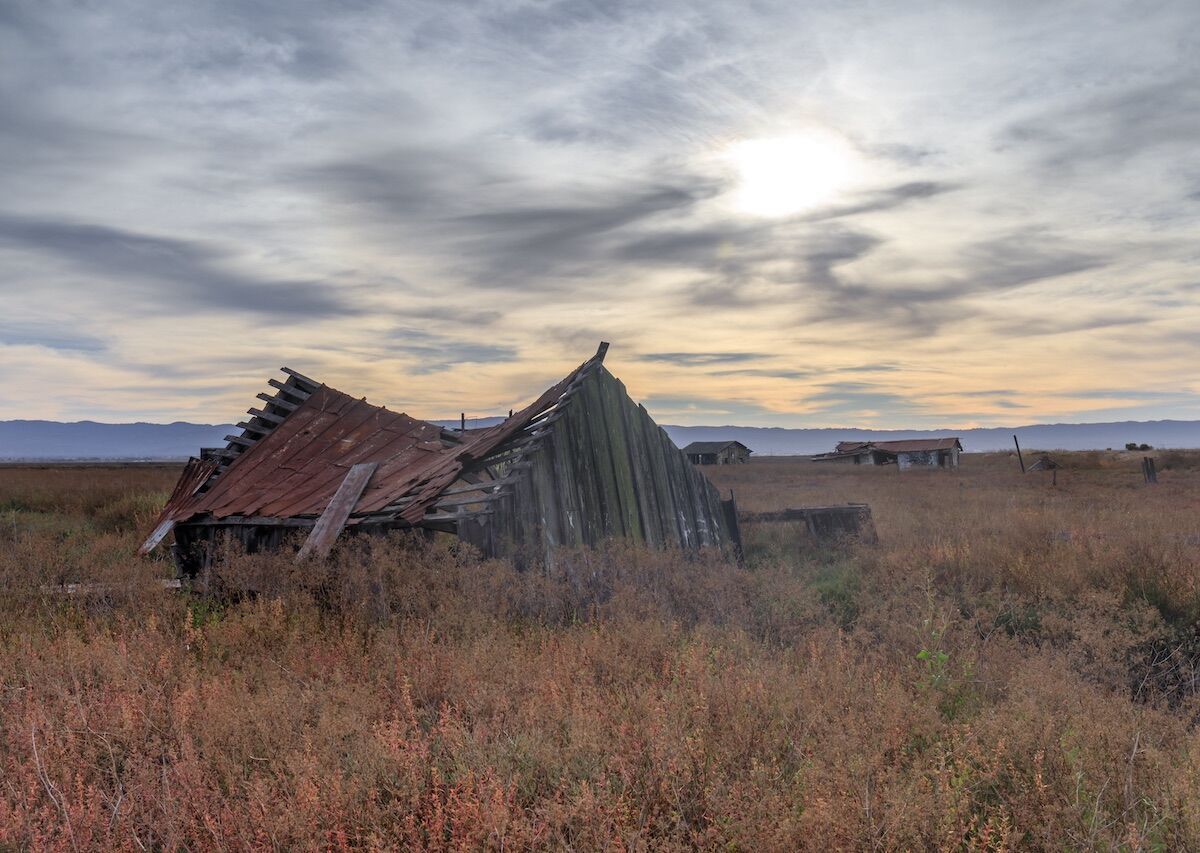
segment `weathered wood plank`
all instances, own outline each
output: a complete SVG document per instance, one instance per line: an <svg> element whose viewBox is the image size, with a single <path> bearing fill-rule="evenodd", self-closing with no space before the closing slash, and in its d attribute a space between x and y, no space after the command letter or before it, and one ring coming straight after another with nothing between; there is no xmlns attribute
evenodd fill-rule
<svg viewBox="0 0 1200 853"><path fill-rule="evenodd" d="M472 512L434 513L425 515L421 520L421 524L432 524L448 522L456 523L466 519L493 514L491 508Z"/></svg>
<svg viewBox="0 0 1200 853"><path fill-rule="evenodd" d="M107 583L72 582L59 585L41 585L38 590L43 594L76 595L101 594L108 594L119 591L130 591L136 587L144 586L140 584L126 584L122 585ZM156 579L143 584L152 589L156 587L167 590L180 590L183 586L182 579Z"/></svg>
<svg viewBox="0 0 1200 853"><path fill-rule="evenodd" d="M673 450L674 446L643 409L649 447L650 465L655 485L655 505L665 545L677 547L680 543L679 526L672 492L666 454L669 449Z"/></svg>
<svg viewBox="0 0 1200 853"><path fill-rule="evenodd" d="M600 388L615 477L621 504L623 534L637 543L643 543L645 538L639 513L633 467L630 462L627 431L624 427L624 404L626 396L622 385L605 371L598 371L596 380Z"/></svg>
<svg viewBox="0 0 1200 853"><path fill-rule="evenodd" d="M623 517L612 462L610 445L607 440L605 420L603 416L603 400L596 382L592 381L584 384L580 392L587 411L588 444L591 452L592 473L599 487L601 499L597 508L599 525L603 536L620 536Z"/></svg>
<svg viewBox="0 0 1200 853"><path fill-rule="evenodd" d="M268 380L268 384L284 394L291 396L301 402L307 399L312 394L296 385L289 385L272 378Z"/></svg>
<svg viewBox="0 0 1200 853"><path fill-rule="evenodd" d="M252 407L248 409L247 414L276 425L281 424L285 420L284 416L274 414Z"/></svg>
<svg viewBox="0 0 1200 853"><path fill-rule="evenodd" d="M297 561L303 560L311 555L324 556L328 553L378 466L376 462L354 464L349 471L310 533L297 555Z"/></svg>
<svg viewBox="0 0 1200 853"><path fill-rule="evenodd" d="M159 524L152 532L139 549L137 553L143 556L151 552L174 527L176 523L175 519L166 519Z"/></svg>
<svg viewBox="0 0 1200 853"><path fill-rule="evenodd" d="M276 406L289 412L293 411L299 406L276 395L270 395L264 392L261 392L256 395L257 399L262 400L268 404Z"/></svg>
<svg viewBox="0 0 1200 853"><path fill-rule="evenodd" d="M556 453L560 456L564 468L568 470L567 478L572 484L577 503L574 519L578 530L575 544L594 545L603 535L602 519L598 509L602 501L601 488L594 474L594 457L588 440L587 411L584 399L580 398L573 403L566 420L556 427L554 434Z"/></svg>
<svg viewBox="0 0 1200 853"><path fill-rule="evenodd" d="M508 485L515 481L516 476L507 476L508 472L522 470L529 467L533 463L525 462L515 464L506 469L506 476L498 479L474 483L469 483L459 486L450 487L441 492L441 496L449 496L464 493L486 491L493 491L497 488Z"/></svg>
<svg viewBox="0 0 1200 853"><path fill-rule="evenodd" d="M579 492L570 458L573 432L570 428L571 419L575 416L577 406L569 406L566 418L546 440L547 456L550 462L562 512L560 516L561 540L563 545L576 547L584 544Z"/></svg>
<svg viewBox="0 0 1200 853"><path fill-rule="evenodd" d="M227 516L220 518L204 519L200 521L188 521L189 525L221 527L228 526L283 527L290 528L310 528L314 526L317 519L309 517L300 517L282 518L263 516Z"/></svg>
<svg viewBox="0 0 1200 853"><path fill-rule="evenodd" d="M721 508L724 514L724 519L729 530L731 542L735 558L739 566L744 566L744 555L738 515L735 499L731 490L729 500L721 500Z"/></svg>
<svg viewBox="0 0 1200 853"><path fill-rule="evenodd" d="M439 498L436 504L437 509L488 503L512 497L508 490L481 495L463 494L443 499Z"/></svg>
<svg viewBox="0 0 1200 853"><path fill-rule="evenodd" d="M638 428L644 461L644 470L643 475L648 511L652 518L651 523L660 546L664 547L671 544L671 527L666 524L663 509L664 479L662 475L656 432L657 428L642 406L637 406L634 415Z"/></svg>
<svg viewBox="0 0 1200 853"><path fill-rule="evenodd" d="M265 436L271 431L272 427L265 424L255 424L245 421L240 421L235 425L247 432L252 432L260 436Z"/></svg>
<svg viewBox="0 0 1200 853"><path fill-rule="evenodd" d="M803 522L814 537L820 539L846 535L858 535L869 541L874 541L876 537L870 506L866 504L849 504L842 505L790 508L778 511L738 514L741 522L764 523Z"/></svg>
<svg viewBox="0 0 1200 853"><path fill-rule="evenodd" d="M308 390L310 393L320 387L321 383L306 376L294 370L287 367L282 367L281 371L287 374L291 377L298 383L309 386L304 390Z"/></svg>

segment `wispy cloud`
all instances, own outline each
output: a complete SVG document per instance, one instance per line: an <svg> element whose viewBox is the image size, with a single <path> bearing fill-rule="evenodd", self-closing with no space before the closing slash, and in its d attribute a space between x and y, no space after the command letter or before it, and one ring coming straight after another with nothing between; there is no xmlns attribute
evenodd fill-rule
<svg viewBox="0 0 1200 853"><path fill-rule="evenodd" d="M756 352L728 352L716 353L694 352L663 352L643 354L640 359L644 361L655 362L661 362L691 367L743 362L770 358L768 354Z"/></svg>
<svg viewBox="0 0 1200 853"><path fill-rule="evenodd" d="M128 231L100 225L0 216L0 247L25 251L64 262L87 276L103 278L109 293L122 292L138 301L128 307L134 315L152 305L163 311L259 312L274 315L316 314L329 315L356 313L355 307L333 296L323 284L314 280L273 280L232 270L231 253L199 242Z"/></svg>
<svg viewBox="0 0 1200 853"><path fill-rule="evenodd" d="M1200 27L1197 4L1170 0L1147 10L1123 4L992 4L969 8L911 5L529 2L458 4L426 0L145 5L117 0L102 4L12 3L0 8L0 352L6 374L0 416L125 411L125 418L223 417L232 400L286 360L315 365L324 380L436 413L515 403L590 353L600 337L614 342L610 363L632 388L683 418L815 425L875 417L874 424L908 426L1002 413L1091 416L1110 399L1148 417L1195 410L1199 389L1093 398L1079 388L1174 388L1200 357L1194 238L1200 177L1200 59L1185 36ZM814 128L841 138L856 167L851 180L818 204L776 217L751 215L735 205L741 176L728 154L741 140L779 137ZM50 405L37 390L60 377L78 390Z"/></svg>

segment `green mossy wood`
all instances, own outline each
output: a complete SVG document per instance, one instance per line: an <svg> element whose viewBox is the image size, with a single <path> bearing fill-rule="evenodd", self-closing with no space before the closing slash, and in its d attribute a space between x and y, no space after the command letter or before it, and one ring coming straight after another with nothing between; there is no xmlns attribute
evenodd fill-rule
<svg viewBox="0 0 1200 853"><path fill-rule="evenodd" d="M589 372L557 421L541 441L541 446L526 457L531 467L512 487L511 496L494 504L488 523L497 539L476 543L494 553L549 558L557 547L590 546L611 538L622 538L656 547L721 547L732 543L717 489L691 465L644 409L629 397L623 384L602 366Z"/></svg>

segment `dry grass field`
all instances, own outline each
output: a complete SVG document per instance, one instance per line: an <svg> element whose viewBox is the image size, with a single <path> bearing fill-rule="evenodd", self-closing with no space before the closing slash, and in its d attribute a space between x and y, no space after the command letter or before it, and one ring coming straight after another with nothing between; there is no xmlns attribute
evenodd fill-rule
<svg viewBox="0 0 1200 853"><path fill-rule="evenodd" d="M160 590L151 581L172 574L167 559L139 560L132 553L178 472L172 468L0 468L0 849L711 849L1200 850L1200 453L1163 452L1158 486L1143 485L1136 454L1065 454L1056 489L1006 455L969 455L955 472L855 469L780 458L710 472L748 511L861 500L872 505L880 542L819 547L790 525L747 527L747 565L740 570L721 557L623 549L563 554L553 570L520 573L447 544L397 540L344 546L326 569L295 569L287 558L223 554L218 571L227 588L259 591L217 599ZM66 580L103 583L102 592L66 597L43 588Z"/></svg>

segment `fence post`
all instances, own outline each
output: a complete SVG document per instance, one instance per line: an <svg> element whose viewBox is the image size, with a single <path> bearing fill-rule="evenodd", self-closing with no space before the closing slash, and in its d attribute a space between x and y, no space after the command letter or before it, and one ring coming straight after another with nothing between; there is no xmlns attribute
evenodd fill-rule
<svg viewBox="0 0 1200 853"><path fill-rule="evenodd" d="M719 501L730 531L734 554L737 565L743 568L745 564L744 553L735 498L732 488L729 499Z"/></svg>

